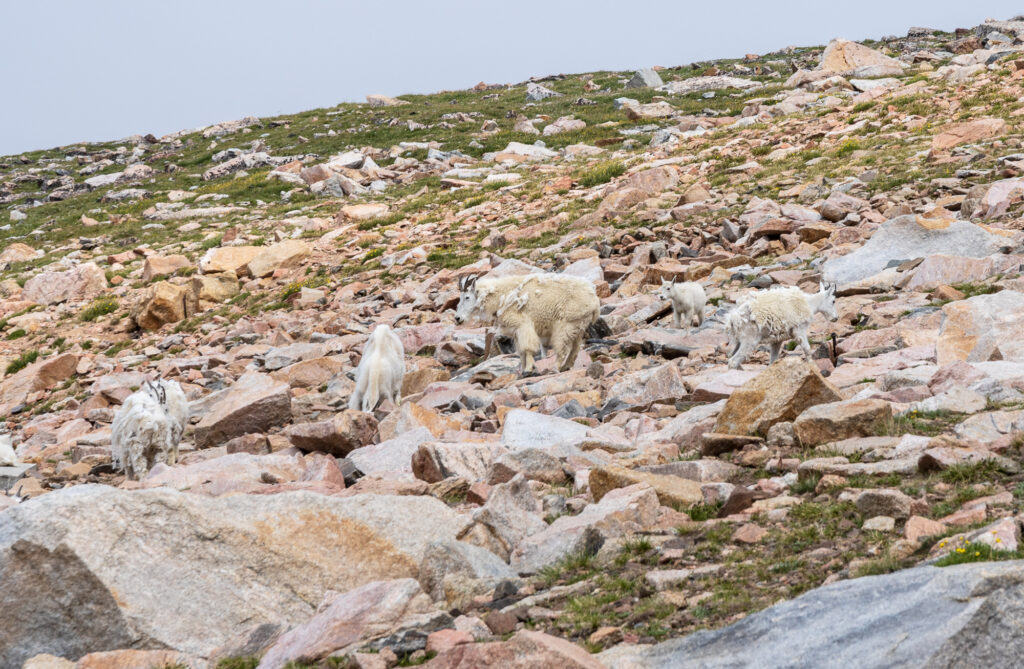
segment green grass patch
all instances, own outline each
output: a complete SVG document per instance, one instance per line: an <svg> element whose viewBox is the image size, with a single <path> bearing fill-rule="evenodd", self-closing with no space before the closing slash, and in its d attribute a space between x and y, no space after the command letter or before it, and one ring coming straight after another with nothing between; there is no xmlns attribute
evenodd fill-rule
<svg viewBox="0 0 1024 669"><path fill-rule="evenodd" d="M934 563L936 567L941 567L974 562L998 561L1019 559L1024 557L1024 551L997 550L987 544L979 542L965 542Z"/></svg>
<svg viewBox="0 0 1024 669"><path fill-rule="evenodd" d="M714 502L710 503L703 503L692 506L687 512L693 521L702 522L717 517L718 512L722 506L722 502Z"/></svg>
<svg viewBox="0 0 1024 669"><path fill-rule="evenodd" d="M619 176L625 173L626 167L625 163L618 161L609 161L600 164L581 173L578 179L579 184L583 187L587 188L606 183Z"/></svg>
<svg viewBox="0 0 1024 669"><path fill-rule="evenodd" d="M15 360L8 364L5 373L7 375L13 374L23 369L37 360L39 356L39 350L32 349L23 353Z"/></svg>
<svg viewBox="0 0 1024 669"><path fill-rule="evenodd" d="M119 305L117 299L111 296L99 298L83 310L80 315L80 320L88 322L94 321L103 316L115 312Z"/></svg>

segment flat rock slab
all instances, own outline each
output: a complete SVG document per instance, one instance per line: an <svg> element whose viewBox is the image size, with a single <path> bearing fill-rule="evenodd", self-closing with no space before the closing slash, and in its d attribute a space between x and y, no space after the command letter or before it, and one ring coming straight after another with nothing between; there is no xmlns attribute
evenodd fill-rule
<svg viewBox="0 0 1024 669"><path fill-rule="evenodd" d="M996 563L974 563L945 568L923 567L880 576L858 578L828 585L750 616L736 624L717 630L700 632L643 649L628 657L631 668L695 668L780 667L812 669L858 667L1015 667L1024 648L1024 638L1018 631L1024 620L1024 586L1020 581L1024 560Z"/></svg>
<svg viewBox="0 0 1024 669"><path fill-rule="evenodd" d="M303 491L276 495L234 495L216 498L165 490L126 491L99 485L81 485L47 494L3 511L0 523L0 608L6 615L0 630L0 667L17 667L38 652L68 657L134 646L168 648L204 657L236 635L264 623L295 625L310 619L329 590L343 592L376 580L416 577L428 544L439 539L453 540L469 523L436 498L365 495L341 499Z"/></svg>
<svg viewBox="0 0 1024 669"><path fill-rule="evenodd" d="M998 252L1001 246L1009 241L967 221L953 220L932 220L913 215L904 215L892 219L883 224L863 246L849 254L829 260L823 266L824 280L842 284L859 281L882 271L894 260L905 260L938 254L969 257L985 257Z"/></svg>
<svg viewBox="0 0 1024 669"><path fill-rule="evenodd" d="M0 491L8 491L14 486L17 481L21 479L30 471L37 466L34 464L19 464L17 465L0 467Z"/></svg>

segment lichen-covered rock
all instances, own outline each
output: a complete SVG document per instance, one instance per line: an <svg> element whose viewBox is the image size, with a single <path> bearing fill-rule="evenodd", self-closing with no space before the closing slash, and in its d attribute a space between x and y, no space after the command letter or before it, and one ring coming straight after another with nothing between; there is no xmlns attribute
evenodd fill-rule
<svg viewBox="0 0 1024 669"><path fill-rule="evenodd" d="M272 427L284 424L291 419L291 393L288 385L259 372L248 372L242 376L228 389L223 397L213 405L196 426L195 433L196 446L203 448L220 445L232 438L246 434L265 432Z"/></svg>
<svg viewBox="0 0 1024 669"><path fill-rule="evenodd" d="M731 394L718 417L714 432L728 434L765 436L772 425L782 421L792 421L806 409L815 405L838 401L842 398L837 389L823 377L815 366L794 356L781 359Z"/></svg>

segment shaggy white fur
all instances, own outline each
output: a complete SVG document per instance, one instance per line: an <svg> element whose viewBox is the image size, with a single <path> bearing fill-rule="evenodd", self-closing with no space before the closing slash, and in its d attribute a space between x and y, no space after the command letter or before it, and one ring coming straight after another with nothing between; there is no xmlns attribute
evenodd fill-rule
<svg viewBox="0 0 1024 669"><path fill-rule="evenodd" d="M111 458L115 468L124 470L129 480L141 480L158 461L173 465L176 461L181 431L180 423L167 410L161 400L162 388L148 385L131 395L124 402L115 417L112 426Z"/></svg>
<svg viewBox="0 0 1024 669"><path fill-rule="evenodd" d="M178 428L176 436L176 448L181 439L188 424L190 416L190 407L186 396L179 383L175 381L162 379L144 384L143 389L160 402L164 409L174 420ZM177 456L177 450L175 450L175 460Z"/></svg>
<svg viewBox="0 0 1024 669"><path fill-rule="evenodd" d="M13 466L18 464L18 459L12 444L12 440L10 435L5 434L0 436L0 466Z"/></svg>
<svg viewBox="0 0 1024 669"><path fill-rule="evenodd" d="M349 408L368 412L372 411L383 398L387 398L397 405L401 403L401 391L405 372L404 347L400 339L387 324L380 324L374 330L364 345L362 357L356 371L356 386L349 402Z"/></svg>
<svg viewBox="0 0 1024 669"><path fill-rule="evenodd" d="M729 367L738 370L743 361L764 341L769 343L770 363L774 363L778 357L782 346L787 340L798 339L805 358L810 360L811 352L807 337L807 331L815 313L822 313L832 320L837 318L834 286L822 286L818 293L810 295L795 287L774 289L756 293L741 301L726 319L726 327L730 340L730 352Z"/></svg>
<svg viewBox="0 0 1024 669"><path fill-rule="evenodd" d="M465 277L460 282L460 299L455 318L460 324L472 318L496 322L498 335L513 336L521 361L521 373L525 375L534 373L534 358L539 355L542 346L553 349L560 370L564 371L572 367L578 355L587 328L600 318L600 302L592 282L576 277L551 274L529 274L499 278L478 280L474 277Z"/></svg>
<svg viewBox="0 0 1024 669"><path fill-rule="evenodd" d="M698 282L689 282L679 283L662 280L662 284L660 292L661 297L671 301L675 328L679 329L684 322L688 330L692 325L695 316L698 328L704 321L704 311L707 299L704 289Z"/></svg>

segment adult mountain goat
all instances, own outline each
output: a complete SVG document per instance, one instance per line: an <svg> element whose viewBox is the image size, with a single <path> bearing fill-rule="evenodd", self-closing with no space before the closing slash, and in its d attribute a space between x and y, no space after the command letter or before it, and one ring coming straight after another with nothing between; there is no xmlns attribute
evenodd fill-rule
<svg viewBox="0 0 1024 669"><path fill-rule="evenodd" d="M796 287L780 288L758 292L741 301L726 319L726 327L730 340L730 356L728 367L738 370L743 361L764 341L768 342L771 364L777 359L784 342L798 338L806 360L812 355L806 335L815 313L822 313L832 320L838 318L835 307L835 285L822 285L818 293L808 294Z"/></svg>
<svg viewBox="0 0 1024 669"><path fill-rule="evenodd" d="M124 470L129 480L141 480L158 461L172 465L177 461L179 444L189 418L189 408L187 399L179 384L173 381L160 380L153 382L147 381L141 389L126 398L112 422L111 455L115 469Z"/></svg>
<svg viewBox="0 0 1024 669"><path fill-rule="evenodd" d="M460 298L455 317L460 324L474 317L495 322L498 334L513 337L521 361L520 370L521 375L531 375L535 372L534 358L539 355L542 345L553 350L560 371L570 370L577 357L586 331L600 316L600 301L591 282L577 277L551 274L529 274L499 278L479 279L474 276L464 277L460 282Z"/></svg>
<svg viewBox="0 0 1024 669"><path fill-rule="evenodd" d="M401 403L401 393L405 368L403 343L387 324L380 324L374 330L364 345L362 357L356 371L356 386L349 402L349 408L368 412L373 411L382 398L387 398L397 405Z"/></svg>
<svg viewBox="0 0 1024 669"><path fill-rule="evenodd" d="M675 281L662 281L660 296L664 299L671 301L675 328L680 329L684 320L687 330L692 326L694 317L696 317L698 328L704 321L704 311L707 299L704 289L699 283L693 282L676 283Z"/></svg>

